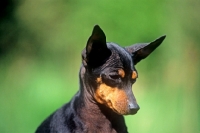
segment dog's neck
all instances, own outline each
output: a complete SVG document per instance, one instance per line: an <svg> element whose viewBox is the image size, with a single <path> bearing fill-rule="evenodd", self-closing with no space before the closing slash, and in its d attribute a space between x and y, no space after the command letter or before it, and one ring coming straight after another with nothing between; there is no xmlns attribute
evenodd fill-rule
<svg viewBox="0 0 200 133"><path fill-rule="evenodd" d="M81 106L77 111L77 112L85 125L84 126L90 132L108 132L112 133L119 132L123 132L121 133L127 132L124 119L122 115L119 115L108 108L104 105L102 105L96 102L92 95L93 92L90 90L94 90L94 88L86 82L85 83L85 79L87 79L87 77L85 77L85 69L82 65L80 72L80 90L78 94L77 93L78 96L76 100L79 106Z"/></svg>

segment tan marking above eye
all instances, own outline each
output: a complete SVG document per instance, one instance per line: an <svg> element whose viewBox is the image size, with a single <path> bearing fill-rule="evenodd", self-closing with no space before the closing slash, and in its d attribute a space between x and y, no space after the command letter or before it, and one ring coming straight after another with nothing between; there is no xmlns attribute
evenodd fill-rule
<svg viewBox="0 0 200 133"><path fill-rule="evenodd" d="M123 69L119 69L118 72L118 73L123 79L125 77L125 73Z"/></svg>
<svg viewBox="0 0 200 133"><path fill-rule="evenodd" d="M136 79L137 77L137 73L138 72L134 71L132 73L132 79Z"/></svg>

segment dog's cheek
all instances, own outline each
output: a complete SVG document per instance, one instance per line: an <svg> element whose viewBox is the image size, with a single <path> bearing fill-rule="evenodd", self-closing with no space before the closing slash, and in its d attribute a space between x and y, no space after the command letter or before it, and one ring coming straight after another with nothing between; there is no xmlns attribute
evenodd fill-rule
<svg viewBox="0 0 200 133"><path fill-rule="evenodd" d="M97 102L98 102L105 105L111 109L115 112L121 115L127 114L128 112L128 99L126 93L121 89L117 88L113 88L102 83L103 84L100 84L98 88L97 88L94 96Z"/></svg>
<svg viewBox="0 0 200 133"><path fill-rule="evenodd" d="M124 115L128 113L128 99L126 94L123 89L120 89L116 88L112 96L112 100L110 101L112 101L114 110L116 110L118 114Z"/></svg>
<svg viewBox="0 0 200 133"><path fill-rule="evenodd" d="M111 106L112 106L108 98L108 94L109 96L114 90L110 87L102 83L102 84L99 85L95 92L94 98L95 96L96 101L102 104L104 104L108 106L108 105Z"/></svg>

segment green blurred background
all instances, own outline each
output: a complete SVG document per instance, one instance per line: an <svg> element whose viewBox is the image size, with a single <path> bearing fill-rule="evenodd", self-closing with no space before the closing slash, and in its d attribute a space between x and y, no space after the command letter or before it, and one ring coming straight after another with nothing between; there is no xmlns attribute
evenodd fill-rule
<svg viewBox="0 0 200 133"><path fill-rule="evenodd" d="M130 133L200 133L200 92L199 88L200 74L200 35L200 1L196 0L137 0L133 1L129 0L125 1L119 0L103 0L99 1L85 0L2 0L0 4L1 9L0 20L0 133L29 133L34 132L38 125L50 114L65 103L69 101L79 88L78 74L81 61L81 52L85 45L94 25L98 23L107 35L107 41L112 41L124 46L139 42L150 42L162 35L166 34L167 38L159 48L145 60L139 63L136 67L139 72L139 78L133 88L134 93L141 108L137 115L131 116L126 116L126 122Z"/></svg>

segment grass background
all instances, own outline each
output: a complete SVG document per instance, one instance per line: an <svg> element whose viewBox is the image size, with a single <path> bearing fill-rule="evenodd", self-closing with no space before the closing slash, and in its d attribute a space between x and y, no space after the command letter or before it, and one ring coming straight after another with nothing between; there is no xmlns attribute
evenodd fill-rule
<svg viewBox="0 0 200 133"><path fill-rule="evenodd" d="M112 0L108 1L104 0L98 1L87 0L83 1L61 0L3 0L5 5L1 4L0 27L0 133L28 133L34 132L38 125L50 114L65 103L69 101L79 88L78 77L79 68L81 63L81 52L85 45L94 25L98 23L104 31L107 37L107 41L112 41L124 46L139 42L150 42L162 35L166 34L167 38L157 50L146 59L138 64L136 67L139 73L139 79L133 87L134 93L141 108L137 115L131 116L125 116L127 125L130 133L196 133L200 132L200 106L199 89L200 73L199 69L200 65L200 19L199 15L200 9L200 2L195 0L165 0L161 1L157 0L127 1Z"/></svg>

